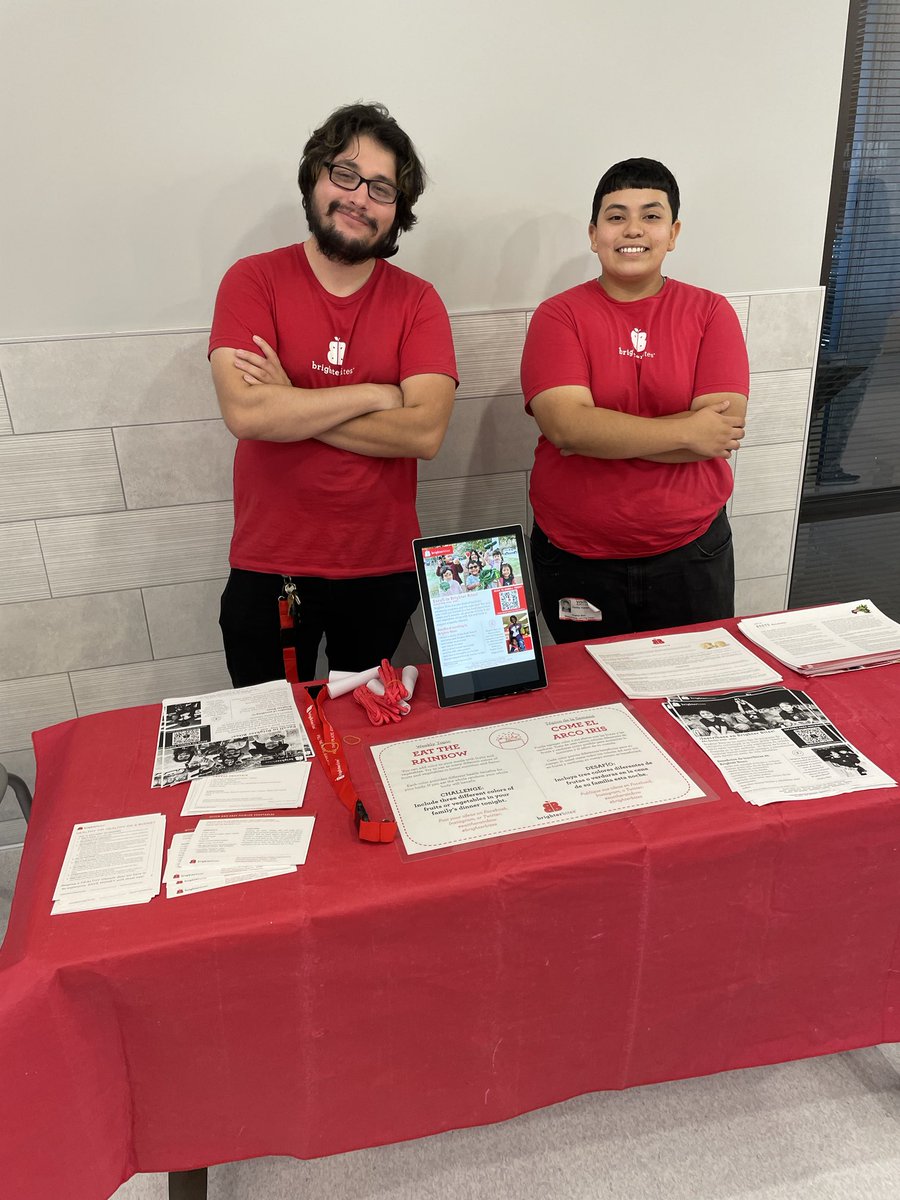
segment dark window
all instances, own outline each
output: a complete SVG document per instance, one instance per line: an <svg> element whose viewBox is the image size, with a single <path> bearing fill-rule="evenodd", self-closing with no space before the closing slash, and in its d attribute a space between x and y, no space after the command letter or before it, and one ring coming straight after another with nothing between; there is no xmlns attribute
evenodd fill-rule
<svg viewBox="0 0 900 1200"><path fill-rule="evenodd" d="M868 596L892 617L900 619L900 204L900 9L895 0L852 0L850 11L843 86L822 279L827 288L790 598L791 607Z"/></svg>

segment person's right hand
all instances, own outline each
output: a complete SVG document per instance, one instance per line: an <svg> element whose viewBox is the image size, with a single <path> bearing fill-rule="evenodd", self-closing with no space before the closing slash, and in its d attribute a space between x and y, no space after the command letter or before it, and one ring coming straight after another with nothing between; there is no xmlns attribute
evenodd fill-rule
<svg viewBox="0 0 900 1200"><path fill-rule="evenodd" d="M743 420L740 416L729 416L728 412L730 401L724 400L716 404L701 408L691 413L685 422L688 439L687 449L706 458L730 458L732 451L738 449L745 432Z"/></svg>

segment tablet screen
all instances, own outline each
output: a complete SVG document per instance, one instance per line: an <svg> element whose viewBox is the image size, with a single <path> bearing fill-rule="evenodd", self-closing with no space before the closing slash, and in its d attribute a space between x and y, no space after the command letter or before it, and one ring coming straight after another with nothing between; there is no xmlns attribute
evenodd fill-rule
<svg viewBox="0 0 900 1200"><path fill-rule="evenodd" d="M534 591L528 564L522 526L515 525L414 540L413 547L439 704L444 707L547 686L533 599Z"/></svg>

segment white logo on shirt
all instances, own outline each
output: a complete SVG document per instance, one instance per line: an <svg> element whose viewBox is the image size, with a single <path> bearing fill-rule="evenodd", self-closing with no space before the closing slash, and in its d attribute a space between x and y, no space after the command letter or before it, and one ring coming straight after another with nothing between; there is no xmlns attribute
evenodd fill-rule
<svg viewBox="0 0 900 1200"><path fill-rule="evenodd" d="M627 348L620 346L618 352L620 356L629 357L639 361L645 358L654 358L656 353L646 350L648 337L647 332L635 326L630 333L631 347Z"/></svg>
<svg viewBox="0 0 900 1200"><path fill-rule="evenodd" d="M342 365L347 344L335 335L334 340L329 343L329 348L327 357L329 362L334 366L338 366Z"/></svg>

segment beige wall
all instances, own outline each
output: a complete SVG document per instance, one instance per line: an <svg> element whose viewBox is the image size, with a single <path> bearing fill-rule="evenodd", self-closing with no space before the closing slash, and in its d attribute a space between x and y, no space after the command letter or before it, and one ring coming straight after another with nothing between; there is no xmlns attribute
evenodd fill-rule
<svg viewBox="0 0 900 1200"><path fill-rule="evenodd" d="M813 6L776 0L649 0L623 7L596 0L414 0L345 0L339 7L274 0L155 0L31 0L0 5L0 77L6 99L0 137L5 184L0 190L0 338L206 327L216 286L226 266L242 255L299 240L303 233L294 174L299 153L311 126L337 105L360 97L384 99L414 136L433 180L420 205L420 225L405 237L397 263L434 281L451 311L522 308L585 278L592 268L585 232L593 190L600 172L618 158L640 153L660 157L674 168L683 187L685 228L670 273L726 293L818 284L840 82L848 0L820 0Z"/></svg>

